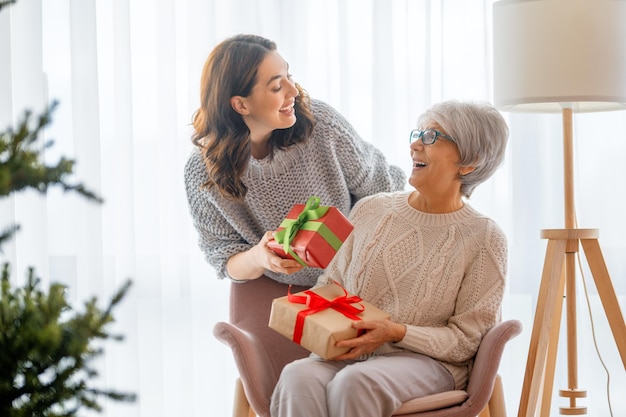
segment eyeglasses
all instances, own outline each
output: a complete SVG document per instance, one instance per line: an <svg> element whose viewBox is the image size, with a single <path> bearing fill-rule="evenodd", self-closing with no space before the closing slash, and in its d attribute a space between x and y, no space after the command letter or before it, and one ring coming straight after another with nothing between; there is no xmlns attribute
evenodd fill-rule
<svg viewBox="0 0 626 417"><path fill-rule="evenodd" d="M445 134L434 129L425 129L427 130L413 129L410 134L410 142L411 144L421 138L423 145L432 145L437 139L439 137L446 139L453 142L457 142L453 138Z"/></svg>

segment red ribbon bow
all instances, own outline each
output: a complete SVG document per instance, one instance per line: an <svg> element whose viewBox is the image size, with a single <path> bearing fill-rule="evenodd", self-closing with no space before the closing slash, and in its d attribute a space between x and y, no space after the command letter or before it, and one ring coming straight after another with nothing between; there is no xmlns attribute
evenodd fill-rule
<svg viewBox="0 0 626 417"><path fill-rule="evenodd" d="M348 296L347 290L337 282L332 281L343 290L344 295L329 301L311 290L307 290L303 292L306 295L301 295L291 294L290 287L288 291L288 301L293 303L304 304L310 308L303 310L298 313L294 329L293 341L300 344L303 332L304 323L306 316L331 308L339 312L348 318L355 320L362 320L357 314L362 313L365 309L363 305L354 306L355 303L359 303L362 299L356 295Z"/></svg>

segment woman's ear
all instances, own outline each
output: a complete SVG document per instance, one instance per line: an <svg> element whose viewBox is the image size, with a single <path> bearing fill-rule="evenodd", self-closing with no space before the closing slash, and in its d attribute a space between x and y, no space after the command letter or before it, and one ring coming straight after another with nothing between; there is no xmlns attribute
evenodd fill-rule
<svg viewBox="0 0 626 417"><path fill-rule="evenodd" d="M231 107L238 113L242 115L247 115L250 113L249 112L245 104L245 100L240 96L233 96L230 100Z"/></svg>
<svg viewBox="0 0 626 417"><path fill-rule="evenodd" d="M472 166L465 166L459 168L459 175L462 176L466 175L474 171L476 167Z"/></svg>

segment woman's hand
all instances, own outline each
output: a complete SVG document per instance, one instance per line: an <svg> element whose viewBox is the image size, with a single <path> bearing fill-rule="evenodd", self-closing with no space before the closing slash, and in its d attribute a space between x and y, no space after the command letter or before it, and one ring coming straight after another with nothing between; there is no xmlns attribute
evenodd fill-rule
<svg viewBox="0 0 626 417"><path fill-rule="evenodd" d="M335 344L339 347L351 347L349 351L333 359L334 360L341 360L354 359L372 352L386 342L397 342L403 339L406 332L406 327L402 324L396 323L388 319L384 320L360 321L353 322L352 327L356 329L365 331L365 333L355 338L340 341Z"/></svg>
<svg viewBox="0 0 626 417"><path fill-rule="evenodd" d="M275 231L267 231L257 245L246 251L235 255L230 258L227 264L227 269L228 273L233 279L244 280L256 279L264 274L266 270L279 273L291 274L304 268L300 263L292 259L283 259L270 249L267 244L274 236Z"/></svg>
<svg viewBox="0 0 626 417"><path fill-rule="evenodd" d="M267 243L274 238L275 231L270 231L265 233L265 234L261 240L253 249L258 249L260 262L263 264L265 269L280 273L291 274L302 269L303 267L300 263L293 259L283 259L267 246Z"/></svg>

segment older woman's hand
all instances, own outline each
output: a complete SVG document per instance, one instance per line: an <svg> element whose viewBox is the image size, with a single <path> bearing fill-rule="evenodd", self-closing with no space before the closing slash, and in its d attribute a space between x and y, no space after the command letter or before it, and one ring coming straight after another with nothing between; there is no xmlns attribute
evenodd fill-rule
<svg viewBox="0 0 626 417"><path fill-rule="evenodd" d="M335 346L342 347L351 347L349 351L333 359L334 360L341 360L354 359L372 352L381 345L387 342L397 342L403 339L406 332L406 327L402 324L396 323L388 319L386 320L358 321L352 322L352 327L358 330L364 330L365 333L355 338L350 339L337 342Z"/></svg>

